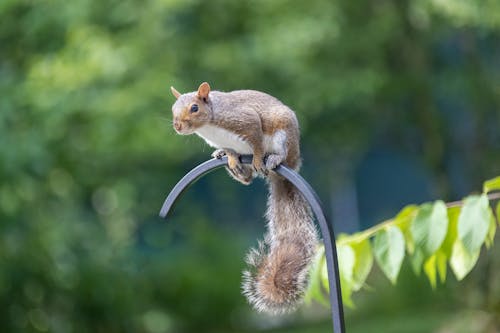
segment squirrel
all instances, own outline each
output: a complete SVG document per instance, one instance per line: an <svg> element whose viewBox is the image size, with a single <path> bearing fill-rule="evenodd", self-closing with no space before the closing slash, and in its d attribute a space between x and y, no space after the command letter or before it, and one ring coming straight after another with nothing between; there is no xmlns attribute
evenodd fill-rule
<svg viewBox="0 0 500 333"><path fill-rule="evenodd" d="M300 305L309 281L309 267L313 259L318 241L317 231L314 225L310 208L301 194L292 184L272 170L282 163L298 172L301 165L299 141L299 125L294 112L277 99L265 93L252 90L240 90L229 92L211 91L210 85L205 82L199 86L198 91L182 94L171 86L171 91L176 100L172 107L173 117L173 127L178 134L187 135L195 133L216 149L212 156L217 159L227 155L228 163L227 170L234 179L246 185L250 184L254 178L260 175L265 176L269 189L266 217L268 223L264 238L257 247L250 250L246 257L246 261L249 267L243 274L242 290L251 305L258 311L273 314L289 313ZM253 154L252 165L241 164L239 157L243 154Z"/></svg>

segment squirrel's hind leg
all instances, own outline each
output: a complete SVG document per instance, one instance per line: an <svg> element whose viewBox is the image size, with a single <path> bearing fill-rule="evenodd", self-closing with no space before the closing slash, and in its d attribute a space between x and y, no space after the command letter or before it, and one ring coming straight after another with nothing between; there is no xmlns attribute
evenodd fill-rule
<svg viewBox="0 0 500 333"><path fill-rule="evenodd" d="M242 164L240 160L240 155L233 150L228 148L224 149L218 149L211 155L215 158L221 158L224 156L228 156L228 165L226 168L230 176L239 182L245 185L249 185L255 177L254 171L252 166Z"/></svg>
<svg viewBox="0 0 500 333"><path fill-rule="evenodd" d="M265 165L268 170L272 170L276 168L280 164L286 160L288 154L287 147L287 135L285 131L281 130L275 132L271 138L271 145L273 153L267 154L266 159Z"/></svg>
<svg viewBox="0 0 500 333"><path fill-rule="evenodd" d="M285 160L285 156L278 154L268 154L266 160L266 168L269 170L273 170Z"/></svg>

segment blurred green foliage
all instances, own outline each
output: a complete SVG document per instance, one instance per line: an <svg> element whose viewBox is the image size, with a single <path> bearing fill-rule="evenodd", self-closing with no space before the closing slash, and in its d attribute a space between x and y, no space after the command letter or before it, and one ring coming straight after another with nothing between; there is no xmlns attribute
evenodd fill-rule
<svg viewBox="0 0 500 333"><path fill-rule="evenodd" d="M170 124L170 84L183 92L193 90L201 81L209 81L216 90L251 88L272 93L296 110L302 126L305 173L323 197L329 195L343 178L352 176L366 154L378 146L412 158L433 182L433 195L446 199L464 194L498 172L500 161L500 3L496 1L448 0L351 2L347 0L327 1L132 0L110 1L86 0L3 0L0 4L0 328L6 332L148 332L253 331L287 324L290 318L278 321L253 314L239 294L239 278L244 250L263 231L264 192L262 183L245 190L220 173L200 182L180 205L171 225L164 224L155 217L165 194L184 172L211 152L199 139L175 136ZM474 297L476 307L498 310L498 298L480 302ZM414 288L410 283L392 303L402 307L406 290Z"/></svg>

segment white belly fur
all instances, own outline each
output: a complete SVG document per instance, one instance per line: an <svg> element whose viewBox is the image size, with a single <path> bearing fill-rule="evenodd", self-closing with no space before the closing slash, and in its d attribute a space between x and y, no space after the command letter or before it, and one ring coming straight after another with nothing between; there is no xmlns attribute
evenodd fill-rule
<svg viewBox="0 0 500 333"><path fill-rule="evenodd" d="M230 148L240 154L252 154L253 151L249 144L236 134L230 131L210 125L205 125L194 132L205 140L209 145L215 148ZM264 149L266 153L273 153L280 148L275 147L274 141L272 136L264 135Z"/></svg>

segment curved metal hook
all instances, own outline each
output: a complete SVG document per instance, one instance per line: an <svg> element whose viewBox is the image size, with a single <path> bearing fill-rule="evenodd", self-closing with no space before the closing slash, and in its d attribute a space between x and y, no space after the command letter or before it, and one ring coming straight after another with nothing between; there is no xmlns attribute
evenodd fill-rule
<svg viewBox="0 0 500 333"><path fill-rule="evenodd" d="M295 171L283 165L279 165L274 171L289 181L299 190L310 205L317 219L323 239L325 250L329 284L329 294L334 332L337 333L345 333L345 329L344 318L337 253L333 228L328 222L323 212L320 201L317 195L310 185ZM160 211L160 217L167 218L177 200L186 189L197 180L206 174L214 170L227 165L227 156L220 159L212 159L205 162L196 167L186 174L174 187L166 199ZM240 157L242 163L249 164L252 162L252 155L244 155Z"/></svg>

